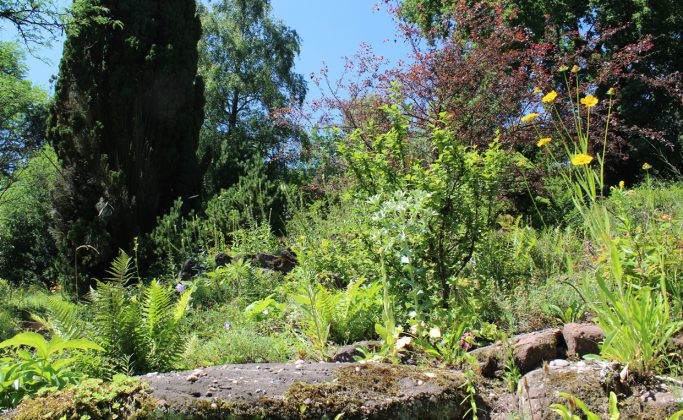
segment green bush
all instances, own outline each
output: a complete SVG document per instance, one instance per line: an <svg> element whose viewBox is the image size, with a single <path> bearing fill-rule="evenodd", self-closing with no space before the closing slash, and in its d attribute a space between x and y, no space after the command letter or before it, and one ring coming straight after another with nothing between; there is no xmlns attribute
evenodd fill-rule
<svg viewBox="0 0 683 420"><path fill-rule="evenodd" d="M298 357L299 353L303 346L300 340L293 334L289 332L283 332L267 334L262 334L252 326L246 325L233 324L230 330L216 331L210 338L202 339L195 336L190 336L185 352L182 358L183 367L188 369L205 366L239 363L269 363L290 361Z"/></svg>
<svg viewBox="0 0 683 420"><path fill-rule="evenodd" d="M239 299L229 303L205 309L193 311L183 322L182 329L188 340L179 367L190 369L200 366L207 366L231 363L258 363L287 361L297 358L299 351L304 351L306 344L292 332L291 321L283 318L273 311L256 318L249 317L245 312L245 302Z"/></svg>
<svg viewBox="0 0 683 420"><path fill-rule="evenodd" d="M201 276L194 281L195 292L192 299L196 305L209 306L220 304L226 304L238 298L245 301L257 300L271 293L281 282L281 274L279 273L254 267L247 261L239 260L222 267L218 268Z"/></svg>
<svg viewBox="0 0 683 420"><path fill-rule="evenodd" d="M457 134L441 127L448 127L448 114L442 113L440 122L426 132L413 131L406 116L411 108L395 97L394 102L400 104L382 107L390 124L388 131L380 130L372 124L364 131L358 129L338 146L353 176L354 190L359 197L369 199L375 225L366 238L374 253L385 259L394 294L409 296L408 300L419 306L433 304L445 308L464 297L456 281L495 220L499 208L497 199L501 191L501 176L508 164L508 156L495 140L483 151L458 141ZM424 143L429 145L428 152L422 147ZM418 295L430 297L418 299Z"/></svg>
<svg viewBox="0 0 683 420"><path fill-rule="evenodd" d="M274 252L278 249L278 241L272 233L273 224L281 224L281 215L272 213L275 202L284 200L274 183L268 180L262 165L255 161L246 170L245 175L239 179L238 183L210 198L206 204L203 213L192 212L183 218L182 211L184 204L179 198L167 214L158 218L157 225L149 237L149 246L157 260L153 265L157 271L176 274L185 260L202 255L209 256L229 250L234 253Z"/></svg>
<svg viewBox="0 0 683 420"><path fill-rule="evenodd" d="M371 229L371 210L367 202L346 196L336 198L328 197L314 202L309 207L295 212L286 228L294 241L294 249L297 253L300 266L316 274L317 279L326 286L343 288L353 281L363 277L373 281L379 278L379 258L371 252L368 242L368 233Z"/></svg>

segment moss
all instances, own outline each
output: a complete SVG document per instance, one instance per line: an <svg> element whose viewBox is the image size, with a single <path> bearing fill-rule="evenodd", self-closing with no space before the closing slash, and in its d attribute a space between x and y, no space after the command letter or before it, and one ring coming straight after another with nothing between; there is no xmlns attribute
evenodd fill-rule
<svg viewBox="0 0 683 420"><path fill-rule="evenodd" d="M156 401L151 395L151 390L148 386L137 379L120 376L116 376L113 381L108 383L95 379L89 379L77 386L53 393L44 395L24 402L9 416L17 420L53 419L54 418L79 419L86 415L92 418L106 419L113 418L124 418L137 419L150 417L156 407Z"/></svg>

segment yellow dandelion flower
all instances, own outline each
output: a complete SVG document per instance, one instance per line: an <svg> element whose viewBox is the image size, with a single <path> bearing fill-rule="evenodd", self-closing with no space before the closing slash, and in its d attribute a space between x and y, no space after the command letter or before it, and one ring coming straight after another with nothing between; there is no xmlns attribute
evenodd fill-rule
<svg viewBox="0 0 683 420"><path fill-rule="evenodd" d="M587 95L587 96L581 99L580 103L588 108L596 106L598 104L599 100L595 97L591 95Z"/></svg>
<svg viewBox="0 0 683 420"><path fill-rule="evenodd" d="M625 185L625 183L623 180L619 182L619 187L620 189L624 189Z"/></svg>
<svg viewBox="0 0 683 420"><path fill-rule="evenodd" d="M565 72L569 70L568 66L564 65L560 67L559 67L558 71L561 72Z"/></svg>
<svg viewBox="0 0 683 420"><path fill-rule="evenodd" d="M642 167L643 170L647 171L653 168L652 167L649 163L644 163Z"/></svg>
<svg viewBox="0 0 683 420"><path fill-rule="evenodd" d="M542 93L542 91L539 87L535 87L533 93L534 95L538 95L538 94Z"/></svg>
<svg viewBox="0 0 683 420"><path fill-rule="evenodd" d="M521 118L521 121L527 123L532 121L541 115L537 113L531 113Z"/></svg>
<svg viewBox="0 0 683 420"><path fill-rule="evenodd" d="M554 90L542 97L542 102L545 103L552 103L557 98L558 94L555 90Z"/></svg>
<svg viewBox="0 0 683 420"><path fill-rule="evenodd" d="M572 164L575 166L581 166L589 164L592 162L593 158L592 156L585 154L581 153L576 155L571 159Z"/></svg>
<svg viewBox="0 0 683 420"><path fill-rule="evenodd" d="M537 144L538 147L541 147L548 143L550 143L552 140L552 138L548 137L544 138L541 138Z"/></svg>
<svg viewBox="0 0 683 420"><path fill-rule="evenodd" d="M615 94L615 89L616 88L612 87L607 91L607 95L611 96Z"/></svg>
<svg viewBox="0 0 683 420"><path fill-rule="evenodd" d="M574 65L571 70L572 73L578 73L581 69L578 65Z"/></svg>

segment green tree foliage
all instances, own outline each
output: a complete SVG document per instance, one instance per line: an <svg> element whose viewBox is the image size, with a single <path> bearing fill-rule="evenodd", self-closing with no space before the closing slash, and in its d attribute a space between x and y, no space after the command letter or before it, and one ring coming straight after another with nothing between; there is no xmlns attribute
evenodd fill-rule
<svg viewBox="0 0 683 420"><path fill-rule="evenodd" d="M296 32L271 16L271 9L269 0L221 0L202 10L202 24L204 35L200 44L200 73L206 81L206 118L202 129L199 156L206 170L205 189L210 194L235 183L244 170L241 164L259 156L269 159L271 172L284 169L284 157L288 143L298 132L290 126L279 123L278 117L283 108L303 101L306 89L303 77L293 71L295 57L299 54L300 40Z"/></svg>
<svg viewBox="0 0 683 420"><path fill-rule="evenodd" d="M46 115L47 93L32 84L29 80L25 80L27 68L23 62L24 56L17 44L6 42L0 42L0 176L5 178L0 183L0 190L5 189L7 185L6 178L12 174L25 160L28 154L40 146L44 139L44 120Z"/></svg>
<svg viewBox="0 0 683 420"><path fill-rule="evenodd" d="M200 178L195 158L203 112L203 83L197 76L197 46L201 31L195 0L151 1L82 0L73 9L75 23L68 30L55 96L48 123L48 136L63 164L63 177L58 180L53 197L55 212L55 238L64 263L73 264L76 247L87 245L98 251L83 251L79 256L80 272L101 273L119 248L129 248L133 237L151 231L158 215L167 211L178 197L188 198L200 192Z"/></svg>
<svg viewBox="0 0 683 420"><path fill-rule="evenodd" d="M61 32L67 14L59 8L54 0L39 1L37 0L0 0L0 30L4 22L8 23L16 30L17 34L26 46L31 50L33 44L45 46L49 46L51 41Z"/></svg>
<svg viewBox="0 0 683 420"><path fill-rule="evenodd" d="M49 231L51 206L50 191L57 175L56 156L50 147L46 146L33 154L34 155L26 164L15 171L13 181L7 189L0 191L0 264L0 277L16 283L40 280L47 282L54 279L54 257L56 250Z"/></svg>

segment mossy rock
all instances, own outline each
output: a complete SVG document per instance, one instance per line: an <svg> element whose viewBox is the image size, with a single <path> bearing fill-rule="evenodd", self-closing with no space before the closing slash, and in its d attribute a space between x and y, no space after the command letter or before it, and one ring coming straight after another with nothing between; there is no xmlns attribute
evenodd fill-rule
<svg viewBox="0 0 683 420"><path fill-rule="evenodd" d="M67 418L80 418L84 413L94 418L123 418L224 419L263 418L276 419L335 418L343 413L343 419L415 419L457 419L465 417L469 407L462 374L450 371L391 365L312 363L302 364L242 365L220 366L187 372L147 375L125 388L118 385L91 381L78 387L24 402L13 414L14 419Z"/></svg>
<svg viewBox="0 0 683 420"><path fill-rule="evenodd" d="M138 379L121 376L116 376L112 382L105 382L95 379L89 379L77 386L39 396L23 402L18 408L7 414L7 418L18 420L59 419L140 419L152 417L156 407L156 399L150 395L152 391L150 387Z"/></svg>
<svg viewBox="0 0 683 420"><path fill-rule="evenodd" d="M573 363L560 360L558 364L552 363L544 368L536 370L524 376L519 384L518 410L524 418L541 419L554 419L558 417L551 409L552 404L568 404L568 402L560 393L568 394L582 401L590 411L603 418L609 418L609 396L612 391L617 395L621 418L666 419L679 409L678 399L670 387L656 381L645 384L634 384L629 381L623 382L620 377L621 366L613 363L593 361L581 361ZM652 395L652 398L644 398L643 395Z"/></svg>

